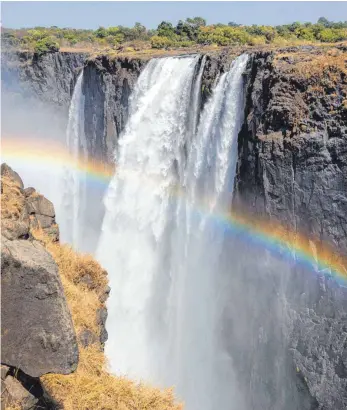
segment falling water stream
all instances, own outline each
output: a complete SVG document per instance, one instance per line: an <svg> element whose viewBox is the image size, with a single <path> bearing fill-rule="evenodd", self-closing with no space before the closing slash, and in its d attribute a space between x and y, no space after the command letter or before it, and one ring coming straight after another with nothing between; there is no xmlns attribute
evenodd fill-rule
<svg viewBox="0 0 347 410"><path fill-rule="evenodd" d="M85 239L84 231L86 224L85 217L85 210L87 201L86 194L86 182L84 173L80 170L78 165L87 159L88 154L84 130L84 103L85 99L82 91L83 77L83 70L77 80L70 105L68 122L66 134L66 148L75 166L73 168L69 163L63 170L61 181L63 194L61 203L59 206L59 211L62 215L60 223L61 235L62 242L70 243L76 249L82 250Z"/></svg>
<svg viewBox="0 0 347 410"><path fill-rule="evenodd" d="M241 55L232 65L229 72L222 75L210 99L206 104L198 126L201 80L205 61L197 56L152 59L141 74L131 98L129 120L119 142L119 148L116 159L117 171L110 184L105 200L106 211L97 256L108 272L112 291L108 303L107 327L109 334L106 350L113 372L163 385L175 385L179 396L185 401L187 410L205 410L220 409L232 400L238 400L231 359L221 350L215 329L218 323L221 308L217 303L217 291L214 272L218 270L219 251L224 235L210 224L209 213L225 210L230 205L237 154L237 136L242 122L243 104L243 87L242 74L247 64L247 55ZM201 200L208 201L208 212L203 214L196 211Z"/></svg>

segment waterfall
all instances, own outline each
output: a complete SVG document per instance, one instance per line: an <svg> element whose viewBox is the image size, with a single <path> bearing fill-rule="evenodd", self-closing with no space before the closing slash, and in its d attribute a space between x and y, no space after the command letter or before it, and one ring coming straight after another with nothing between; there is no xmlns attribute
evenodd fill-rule
<svg viewBox="0 0 347 410"><path fill-rule="evenodd" d="M84 96L82 91L83 75L83 70L77 79L70 105L68 124L66 134L66 147L72 163L63 168L62 185L63 195L60 207L61 220L60 224L62 241L69 243L76 249L81 250L83 240L85 239L82 231L85 225L84 216L86 204L86 184L84 172L79 167L87 158L87 149L84 131Z"/></svg>
<svg viewBox="0 0 347 410"><path fill-rule="evenodd" d="M212 224L210 217L212 213L221 212L230 207L237 155L237 137L243 118L243 87L242 74L247 64L247 55L242 55L234 61L229 72L222 75L199 120L200 92L205 61L194 56L152 59L141 74L131 98L129 120L119 142L119 148L116 157L117 171L111 182L105 198L106 211L97 253L97 258L109 273L111 293L108 303L108 315L107 326L109 338L105 348L113 372L167 386L176 385L178 397L185 401L187 410L242 409L242 400L238 397L237 383L232 370L232 364L219 339L220 316L223 308L218 302L218 284L215 273L219 268L219 255L223 240L223 232ZM195 118L191 121L191 112Z"/></svg>
<svg viewBox="0 0 347 410"><path fill-rule="evenodd" d="M217 278L217 272L222 270L220 259L224 237L224 233L220 226L216 225L214 215L225 212L230 208L231 204L237 157L237 139L243 119L243 85L242 74L247 64L247 55L242 55L234 61L230 70L222 75L210 99L205 106L200 121L196 136L191 146L184 180L185 196L180 198L176 214L176 229L172 243L173 271L170 294L170 307L171 313L169 324L170 333L168 339L170 344L169 357L173 358L175 385L185 399L188 409L243 409L242 398L238 397L237 385L230 357L226 354L221 345L219 330L223 306L219 305L219 284Z"/></svg>

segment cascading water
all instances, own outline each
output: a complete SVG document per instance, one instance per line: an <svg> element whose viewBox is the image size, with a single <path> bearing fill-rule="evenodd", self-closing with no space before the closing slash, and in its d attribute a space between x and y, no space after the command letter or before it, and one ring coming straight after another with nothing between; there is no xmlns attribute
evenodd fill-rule
<svg viewBox="0 0 347 410"><path fill-rule="evenodd" d="M228 73L223 74L210 100L204 108L196 136L191 147L183 183L185 190L185 196L179 199L176 216L176 230L173 237L171 254L173 255L171 291L170 298L171 312L169 341L170 345L169 357L173 357L175 380L178 390L185 399L188 409L243 409L241 399L238 395L230 358L221 347L218 333L223 307L219 303L219 290L216 273L221 269L219 261L225 233L215 224L214 214L224 213L230 208L231 204L237 156L237 139L243 119L243 85L242 74L247 64L247 56L243 55L236 59Z"/></svg>
<svg viewBox="0 0 347 410"><path fill-rule="evenodd" d="M198 57L152 59L141 75L131 98L129 120L119 143L119 151L116 158L117 172L112 181L105 199L106 213L97 254L99 260L108 271L112 290L108 303L108 316L107 326L109 337L106 348L112 371L159 384L177 386L178 395L186 402L187 410L225 408L232 398L236 408L240 408L229 359L219 346L217 334L219 308L216 301L217 285L213 275L218 268L218 257L223 235L214 231L209 221L209 213L225 210L230 205L237 152L237 135L242 122L243 102L242 74L248 58L245 54L235 60L229 72L222 76L210 100L206 105L195 136L191 133L197 126L199 97L204 59L200 63L202 68L197 70ZM197 213L201 206L207 199L207 212ZM190 141L188 159L183 148ZM177 185L186 195L177 195ZM193 128L189 112L195 115Z"/></svg>
<svg viewBox="0 0 347 410"><path fill-rule="evenodd" d="M67 149L72 161L73 167L69 166L65 167L62 178L63 192L62 202L58 210L58 219L61 229L61 237L62 241L69 243L76 249L81 250L83 242L85 239L82 231L85 225L84 217L86 202L86 184L84 172L79 169L79 165L87 160L87 149L84 131L84 96L82 91L83 75L83 70L77 80L74 90L69 110L69 117L66 135L66 143Z"/></svg>
<svg viewBox="0 0 347 410"><path fill-rule="evenodd" d="M161 255L159 250L172 216L170 191L178 182L178 174L183 168L182 160L190 107L190 94L186 91L191 89L194 76L194 70L198 57L168 58L151 60L141 75L131 98L129 120L119 143L120 147L117 161L117 172L110 185L105 202L106 212L97 257L105 268L109 270L110 284L113 291L108 303L108 331L110 336L105 348L113 371L148 380L154 379L150 357L154 336L148 333L149 304L159 259Z"/></svg>

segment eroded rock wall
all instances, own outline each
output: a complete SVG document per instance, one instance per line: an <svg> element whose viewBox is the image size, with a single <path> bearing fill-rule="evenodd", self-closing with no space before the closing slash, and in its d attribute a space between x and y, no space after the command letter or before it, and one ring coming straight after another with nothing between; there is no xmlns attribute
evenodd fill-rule
<svg viewBox="0 0 347 410"><path fill-rule="evenodd" d="M346 104L347 90L346 57L345 49L334 50L333 54L322 54L312 47L257 53L250 57L247 73L245 119L239 138L239 157L233 207L270 223L280 223L291 231L305 234L306 240L331 246L337 253L347 255L347 115ZM301 405L306 409L344 410L347 406L347 290L318 268L306 269L298 264L275 267L277 262L273 260L265 270L267 274L261 278L257 276L263 261L269 258L267 251L251 253L254 257L254 267L244 276L247 280L246 292L264 289L257 292L258 303L267 305L267 317L279 319L264 322L255 309L248 314L259 319L251 334L245 333L254 340L263 340L256 343L256 351L272 352L272 364L265 375L260 376L261 367L251 354L243 358L245 362L253 363L253 368L259 366L259 377L269 386L274 386L280 355L276 355L276 349L269 348L275 340L281 340L282 352L288 355L287 366L292 367L298 385L287 384L286 389L296 394L303 391L307 405ZM269 279L272 289L271 304L261 297L268 297ZM277 408L275 399L269 394L271 408ZM277 327L283 329L276 335L273 330ZM279 305L284 311L279 318ZM248 373L244 380L250 381Z"/></svg>

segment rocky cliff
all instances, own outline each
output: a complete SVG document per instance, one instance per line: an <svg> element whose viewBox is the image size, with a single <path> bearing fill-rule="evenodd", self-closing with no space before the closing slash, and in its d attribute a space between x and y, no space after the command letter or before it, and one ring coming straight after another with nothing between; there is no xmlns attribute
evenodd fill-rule
<svg viewBox="0 0 347 410"><path fill-rule="evenodd" d="M312 244L329 243L336 252L347 255L347 56L344 48L324 51L309 47L283 50L276 53L264 52L254 54L249 61L246 77L246 96L245 119L239 138L239 158L234 200L234 207L269 222L279 222L293 232L301 232ZM282 320L290 331L282 337L282 347L288 354L289 365L293 361L298 382L301 386L294 386L293 391L302 391L306 397L299 408L318 409L346 409L347 402L347 289L341 287L318 270L314 275L301 267L295 266L289 270L273 261L277 269L271 276L274 288L271 302L265 301L268 317L277 317L281 299L286 305L285 316L270 326L280 326ZM262 282L249 273L246 292L256 282L258 295L263 294L268 295L268 278ZM271 342L257 344L257 349L266 351ZM278 340L278 334L268 327L268 337ZM260 322L254 326L260 334L265 326ZM273 389L275 384L270 375L267 379ZM273 399L270 392L267 399L276 408ZM267 370L270 374L276 374L275 366ZM273 363L277 363L277 356L272 349ZM266 259L267 254L260 254L258 258ZM251 312L251 317L257 317L257 312ZM287 391L292 389L288 383Z"/></svg>
<svg viewBox="0 0 347 410"><path fill-rule="evenodd" d="M32 232L42 224L43 231L54 241L58 241L58 229L55 223L55 215L52 203L31 188L25 189L19 176L6 165L1 165L1 228L2 232L1 245L1 347L2 379L4 388L1 398L3 404L10 404L13 400L21 402L23 408L31 408L35 405L44 405L48 408L52 405L38 378L47 373L57 373L68 374L76 369L78 361L78 350L75 332L65 297L57 265L45 247L32 236Z"/></svg>
<svg viewBox="0 0 347 410"><path fill-rule="evenodd" d="M28 52L21 52L13 53L4 51L2 54L2 83L3 91L19 92L27 96L37 96L41 100L50 104L68 109L77 76L85 61L86 55L77 53L49 53L41 56Z"/></svg>

